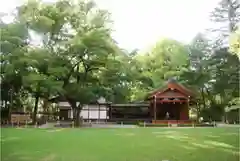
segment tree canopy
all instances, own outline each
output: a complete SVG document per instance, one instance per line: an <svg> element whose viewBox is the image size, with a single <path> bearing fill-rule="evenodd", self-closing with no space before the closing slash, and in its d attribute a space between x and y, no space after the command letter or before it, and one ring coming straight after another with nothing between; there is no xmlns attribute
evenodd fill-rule
<svg viewBox="0 0 240 161"><path fill-rule="evenodd" d="M77 126L82 106L101 96L114 103L122 103L142 100L148 92L160 87L169 79L174 77L179 82L191 88L199 93L199 105L197 109L199 116L203 113L214 116L216 120L224 115L224 109L229 107L239 96L239 35L239 28L237 31L237 24L240 18L238 1L230 0L222 0L211 15L211 20L222 24L225 28L215 28L210 32L217 32L224 37L212 40L202 33L197 34L190 44L186 44L169 38L159 39L149 51L144 52L135 50L130 52L120 48L112 36L112 25L111 14L106 10L101 9L92 1L74 1L64 0L48 3L32 0L18 7L14 21L6 24L2 19L0 24L1 38L0 42L1 46L1 109L6 109L20 111L30 107L34 122L40 106L52 100L66 99L74 110L74 117ZM231 35L227 46L220 42L225 41L226 35ZM29 99L35 102L29 104ZM37 42L35 37L39 38Z"/></svg>
<svg viewBox="0 0 240 161"><path fill-rule="evenodd" d="M240 30L239 28L236 32L232 33L232 34L230 38L230 52L232 52L232 53L237 55L240 60Z"/></svg>

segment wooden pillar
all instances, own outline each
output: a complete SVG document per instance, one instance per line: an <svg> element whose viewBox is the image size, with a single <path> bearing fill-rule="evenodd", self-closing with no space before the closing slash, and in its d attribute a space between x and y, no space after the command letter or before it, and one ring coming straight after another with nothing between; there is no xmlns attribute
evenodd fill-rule
<svg viewBox="0 0 240 161"><path fill-rule="evenodd" d="M156 95L154 95L154 121L156 121Z"/></svg>
<svg viewBox="0 0 240 161"><path fill-rule="evenodd" d="M186 120L189 120L189 100L190 102L189 98L186 106Z"/></svg>
<svg viewBox="0 0 240 161"><path fill-rule="evenodd" d="M189 103L187 102L183 104L182 104L181 108L180 112L181 110L180 115L180 120L188 120L189 118Z"/></svg>
<svg viewBox="0 0 240 161"><path fill-rule="evenodd" d="M105 122L107 122L107 104L104 105L105 113Z"/></svg>
<svg viewBox="0 0 240 161"><path fill-rule="evenodd" d="M181 105L180 114L180 120L185 120L185 109L186 103L184 103Z"/></svg>

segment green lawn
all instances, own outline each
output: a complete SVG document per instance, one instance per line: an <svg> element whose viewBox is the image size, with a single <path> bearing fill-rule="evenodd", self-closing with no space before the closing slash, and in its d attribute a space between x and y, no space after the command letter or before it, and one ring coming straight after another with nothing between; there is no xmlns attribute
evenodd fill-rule
<svg viewBox="0 0 240 161"><path fill-rule="evenodd" d="M238 161L240 156L239 152L239 137L237 128L147 128L125 129L29 129L1 128L1 160L4 161L160 161L164 160L175 161Z"/></svg>

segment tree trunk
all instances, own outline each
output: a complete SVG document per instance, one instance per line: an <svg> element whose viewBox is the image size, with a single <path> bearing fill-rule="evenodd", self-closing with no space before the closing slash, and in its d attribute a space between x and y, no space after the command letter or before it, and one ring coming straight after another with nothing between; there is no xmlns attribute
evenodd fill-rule
<svg viewBox="0 0 240 161"><path fill-rule="evenodd" d="M80 125L80 111L81 111L79 107L78 107L74 110L76 111L75 122L75 127L79 127Z"/></svg>
<svg viewBox="0 0 240 161"><path fill-rule="evenodd" d="M12 110L11 104L8 108L8 121L11 122L11 118Z"/></svg>
<svg viewBox="0 0 240 161"><path fill-rule="evenodd" d="M37 119L37 115L38 107L39 97L37 94L35 98L35 103L33 115L33 123L35 126Z"/></svg>
<svg viewBox="0 0 240 161"><path fill-rule="evenodd" d="M228 11L228 18L229 24L228 29L229 27L229 33L231 33L235 31L235 25L237 25L233 22L232 18L234 17L235 10L236 11L234 7L233 8L233 3L235 3L229 0L227 1L229 2L227 2L229 6Z"/></svg>
<svg viewBox="0 0 240 161"><path fill-rule="evenodd" d="M45 124L49 119L49 104L48 99L44 98L43 101L43 110L44 114L43 117Z"/></svg>
<svg viewBox="0 0 240 161"><path fill-rule="evenodd" d="M77 106L77 102L70 99L68 99L68 101L71 106L73 111L73 115L74 125L75 127L79 127L80 123L79 121L80 119L79 113L80 114L81 109L80 107L79 109L80 105Z"/></svg>
<svg viewBox="0 0 240 161"><path fill-rule="evenodd" d="M204 89L202 87L201 90L201 94L203 102L203 108L206 109L206 101L204 93Z"/></svg>
<svg viewBox="0 0 240 161"><path fill-rule="evenodd" d="M199 118L200 115L200 105L198 103L196 106L197 117L196 118L198 123L199 121L200 116Z"/></svg>
<svg viewBox="0 0 240 161"><path fill-rule="evenodd" d="M48 107L49 109L49 104L48 99L44 98L43 101L43 110L44 112L48 112L49 111Z"/></svg>

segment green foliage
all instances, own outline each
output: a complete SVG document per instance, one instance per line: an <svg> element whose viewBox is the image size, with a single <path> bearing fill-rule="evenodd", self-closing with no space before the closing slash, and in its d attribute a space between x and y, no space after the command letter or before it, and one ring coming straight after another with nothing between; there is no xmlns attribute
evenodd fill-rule
<svg viewBox="0 0 240 161"><path fill-rule="evenodd" d="M211 11L210 19L216 24L214 28L210 29L214 36L215 34L216 36L215 38L211 40L214 43L212 44L215 48L219 48L219 46L224 46L229 43L229 36L238 29L238 27L240 19L240 4L238 0L221 0L212 12Z"/></svg>
<svg viewBox="0 0 240 161"><path fill-rule="evenodd" d="M141 127L167 127L170 125L166 124L157 124L147 123L143 124L145 123L139 123L138 126Z"/></svg>
<svg viewBox="0 0 240 161"><path fill-rule="evenodd" d="M186 82L185 84L189 85L199 91L199 103L197 107L198 114L204 117L204 119L209 120L210 118L213 120L221 120L224 113L224 109L230 103L233 98L239 97L239 93L237 89L239 89L239 75L238 71L239 67L239 61L237 57L229 53L227 48L216 49L212 49L211 45L207 39L202 34L198 34L192 43L189 47L190 51L190 62L188 70L181 75L181 80Z"/></svg>
<svg viewBox="0 0 240 161"><path fill-rule="evenodd" d="M240 30L239 28L236 32L231 34L230 39L230 52L238 56L238 57L240 61Z"/></svg>
<svg viewBox="0 0 240 161"><path fill-rule="evenodd" d="M149 91L163 86L168 79L174 77L181 83L197 91L199 95L199 106L196 107L199 114L205 110L208 116L212 116L216 114L216 118L220 118L224 111L225 107L230 105L235 98L239 97L239 77L238 68L239 70L238 50L235 39L232 43L231 49L221 47L215 40L210 40L206 38L209 35L198 34L190 44L184 44L175 40L169 39L163 39L157 42L150 50L145 53L141 54L136 50L130 52L120 49L111 36L112 32L112 22L110 18L110 14L105 10L99 9L93 1L74 1L62 0L50 3L43 3L36 0L32 0L17 8L17 13L14 22L6 24L1 21L0 29L1 35L0 45L1 49L1 82L2 86L1 93L5 102L11 102L11 106L23 106L24 102L28 102L29 97L35 97L35 115L40 101L56 97L62 97L66 99L79 114L83 104L87 104L100 96L104 97L109 101L116 103L121 103L142 100ZM222 22L231 29L231 32L235 31L239 14L237 1L230 1L222 0L221 6L216 8L212 15L215 22ZM32 42L36 36L40 37L40 41L38 45L33 45ZM226 31L218 28L217 31L224 35ZM223 41L223 37L219 37L219 42ZM231 15L225 14L232 10ZM74 114L74 118L80 115ZM216 45L210 43L214 41ZM229 4L224 6L225 3Z"/></svg>
<svg viewBox="0 0 240 161"><path fill-rule="evenodd" d="M0 105L3 107L7 107L11 108L11 110L14 106L21 109L22 107L22 99L25 95L25 91L22 87L22 74L27 72L27 65L26 67L24 56L27 51L27 41L28 35L27 30L25 25L19 22L15 22L11 24L6 24L1 21L0 29L1 35L0 43L1 53L1 62L0 66L1 70L1 100L5 103ZM10 109L8 110L11 111Z"/></svg>
<svg viewBox="0 0 240 161"><path fill-rule="evenodd" d="M174 40L166 39L163 40L158 42L153 49L146 54L138 57L139 63L141 63L141 72L145 77L153 79L152 80L152 84L148 79L148 82L153 85L152 86L153 88L157 88L163 85L165 81L169 79L170 78L174 77L178 78L182 73L184 70L185 72L188 62L188 49L182 44Z"/></svg>
<svg viewBox="0 0 240 161"><path fill-rule="evenodd" d="M238 23L240 19L240 14L239 10L240 8L239 1L237 0L221 0L218 5L211 14L211 20L218 23L219 24L221 24L221 33L224 34L228 33L227 36L229 36L229 33L235 31L237 28ZM225 34L224 36L226 36Z"/></svg>

